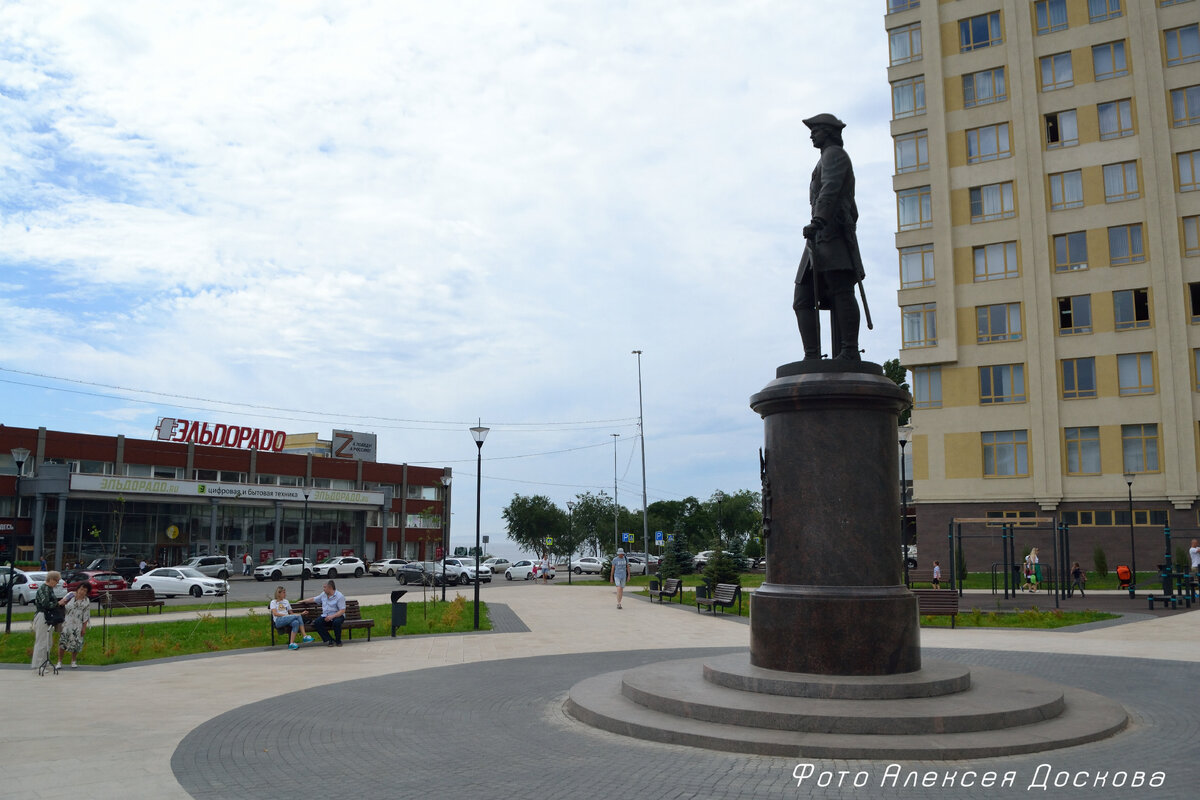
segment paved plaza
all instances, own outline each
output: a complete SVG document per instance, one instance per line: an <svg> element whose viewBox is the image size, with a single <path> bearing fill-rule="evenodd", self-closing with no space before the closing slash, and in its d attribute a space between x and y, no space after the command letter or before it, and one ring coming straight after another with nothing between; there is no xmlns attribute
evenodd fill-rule
<svg viewBox="0 0 1200 800"><path fill-rule="evenodd" d="M528 798L614 796L655 798L920 797L1028 796L1031 783L1047 782L1035 796L1191 798L1200 779L1195 753L1200 729L1200 613L1146 614L1136 602L1137 621L1073 631L922 630L922 644L928 657L994 667L1090 690L1117 700L1128 709L1133 724L1124 734L1103 742L1031 756L956 762L825 761L733 755L641 741L587 728L561 710L570 686L585 677L651 662L745 650L750 632L745 622L630 598L619 612L610 586L540 586L530 584L492 594L499 632L390 639L381 624L378 638L337 648L262 649L112 668L84 668L41 678L15 665L0 670L0 691L10 711L0 739L5 797L308 798L339 796L382 798L476 794ZM988 772L996 773L996 786L983 786ZM1140 773L1147 783L1130 788ZM364 604L387 598L359 597Z"/></svg>

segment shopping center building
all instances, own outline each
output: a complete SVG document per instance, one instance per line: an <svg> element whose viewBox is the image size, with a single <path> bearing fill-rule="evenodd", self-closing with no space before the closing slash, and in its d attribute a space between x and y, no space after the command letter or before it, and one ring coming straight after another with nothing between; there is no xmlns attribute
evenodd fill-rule
<svg viewBox="0 0 1200 800"><path fill-rule="evenodd" d="M193 556L221 552L238 562L248 551L256 563L276 557L304 555L316 561L328 555L356 555L368 560L385 557L433 558L447 535L450 469L376 462L373 436L336 431L329 441L310 433L291 436L272 430L165 420L156 439L138 439L0 426L0 560L36 561L44 556L53 568L115 552L164 565L178 564Z"/></svg>

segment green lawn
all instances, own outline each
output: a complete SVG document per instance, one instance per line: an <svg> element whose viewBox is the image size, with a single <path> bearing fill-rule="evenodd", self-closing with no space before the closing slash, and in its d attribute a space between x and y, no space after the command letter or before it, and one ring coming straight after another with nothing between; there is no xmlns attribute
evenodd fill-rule
<svg viewBox="0 0 1200 800"><path fill-rule="evenodd" d="M112 625L103 630L103 620L94 613L80 663L92 665L119 664L182 655L270 646L270 632L266 611L225 619L218 608L198 614L192 621L158 622L151 615L145 624ZM397 631L397 635L458 632L473 630L473 616L463 596L449 602L434 601L408 603L407 625ZM14 632L7 635L0 634L0 663L29 663L32 656L33 639L31 631ZM362 617L377 620L372 637L390 635L391 604L386 603L361 607ZM491 630L486 604L481 603L481 628ZM366 638L366 630L354 631L354 638ZM276 636L281 648L286 644L287 635ZM350 631L345 631L342 638L349 638Z"/></svg>

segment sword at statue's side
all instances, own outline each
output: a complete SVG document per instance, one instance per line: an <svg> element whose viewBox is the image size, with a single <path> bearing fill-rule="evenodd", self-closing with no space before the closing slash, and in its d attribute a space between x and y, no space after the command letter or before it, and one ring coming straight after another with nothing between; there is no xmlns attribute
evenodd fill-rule
<svg viewBox="0 0 1200 800"><path fill-rule="evenodd" d="M862 302L865 319L868 330L873 330L873 324L862 281L860 280L857 284L859 292Z"/></svg>
<svg viewBox="0 0 1200 800"><path fill-rule="evenodd" d="M815 241L813 233L805 236L806 242L806 246L801 259L801 275L807 261L807 267L811 274L813 290L813 309L819 311L819 291L814 253L815 253Z"/></svg>

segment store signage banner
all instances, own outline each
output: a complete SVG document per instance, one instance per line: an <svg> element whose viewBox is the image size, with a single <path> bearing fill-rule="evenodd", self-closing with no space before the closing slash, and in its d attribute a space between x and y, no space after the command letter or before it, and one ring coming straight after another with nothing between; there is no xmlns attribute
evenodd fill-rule
<svg viewBox="0 0 1200 800"><path fill-rule="evenodd" d="M203 445L282 452L286 439L286 432L265 428L261 429L242 426L169 418L161 418L156 428L156 434L159 441L186 442Z"/></svg>
<svg viewBox="0 0 1200 800"><path fill-rule="evenodd" d="M72 474L70 482L71 491L164 495L226 499L255 500L277 500L303 503L305 499L303 489L299 487L207 482L78 474ZM331 503L345 505L381 506L384 502L383 492L311 488L308 499L309 503Z"/></svg>
<svg viewBox="0 0 1200 800"><path fill-rule="evenodd" d="M377 461L377 434L348 431L344 430L334 430L332 436L331 455L335 458L358 460L372 462Z"/></svg>

